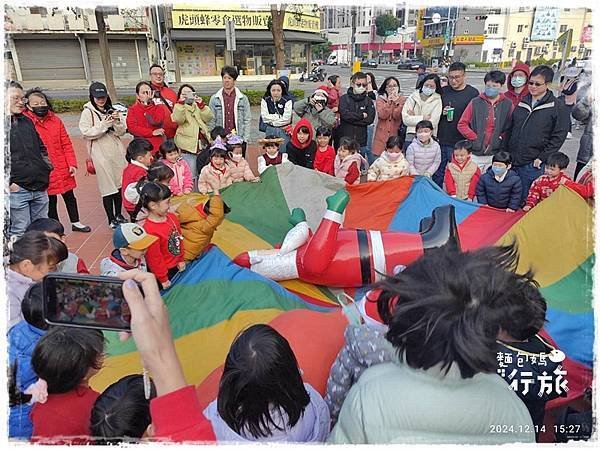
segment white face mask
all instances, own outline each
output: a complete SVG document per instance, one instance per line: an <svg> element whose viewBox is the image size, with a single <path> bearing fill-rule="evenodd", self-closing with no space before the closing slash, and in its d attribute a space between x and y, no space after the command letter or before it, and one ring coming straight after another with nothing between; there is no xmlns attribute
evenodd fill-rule
<svg viewBox="0 0 600 450"><path fill-rule="evenodd" d="M242 160L243 156L242 154L232 154L231 157L232 160L236 162L238 162Z"/></svg>
<svg viewBox="0 0 600 450"><path fill-rule="evenodd" d="M393 153L388 151L385 151L386 155L386 157L388 160L393 162L398 160L402 155L402 153L401 152L397 152Z"/></svg>
<svg viewBox="0 0 600 450"><path fill-rule="evenodd" d="M364 93L366 91L366 87L360 86L355 86L353 89L355 93L359 95Z"/></svg>

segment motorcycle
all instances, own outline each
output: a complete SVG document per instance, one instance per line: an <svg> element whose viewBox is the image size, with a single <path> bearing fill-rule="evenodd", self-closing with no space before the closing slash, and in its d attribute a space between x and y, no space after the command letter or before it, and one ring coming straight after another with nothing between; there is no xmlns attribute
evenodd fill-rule
<svg viewBox="0 0 600 450"><path fill-rule="evenodd" d="M299 81L302 82L306 81L317 82L324 82L326 78L327 74L325 70L323 68L319 67L315 67L307 77L306 75L306 71L303 71L300 77Z"/></svg>

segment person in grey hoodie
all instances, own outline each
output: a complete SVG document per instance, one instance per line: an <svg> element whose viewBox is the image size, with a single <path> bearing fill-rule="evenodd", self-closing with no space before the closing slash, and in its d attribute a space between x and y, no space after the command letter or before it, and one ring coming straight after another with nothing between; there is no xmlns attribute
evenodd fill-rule
<svg viewBox="0 0 600 450"><path fill-rule="evenodd" d="M312 386L303 382L296 358L287 340L269 325L260 324L251 326L239 335L233 343L226 359L217 397L204 411L204 415L211 423L217 442L324 442L330 431L330 419L329 410L324 400Z"/></svg>
<svg viewBox="0 0 600 450"><path fill-rule="evenodd" d="M430 177L435 173L439 166L441 161L441 150L438 142L434 140L432 136L433 130L433 124L427 120L422 120L416 126L416 135L413 141L406 150L406 158L410 166L410 171L411 175L421 175Z"/></svg>

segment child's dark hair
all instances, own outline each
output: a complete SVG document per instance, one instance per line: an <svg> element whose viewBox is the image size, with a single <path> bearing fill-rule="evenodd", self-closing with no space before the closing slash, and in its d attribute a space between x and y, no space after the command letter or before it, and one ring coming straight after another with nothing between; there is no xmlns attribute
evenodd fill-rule
<svg viewBox="0 0 600 450"><path fill-rule="evenodd" d="M492 159L492 162L496 162L503 163L507 165L513 164L512 163L512 159L511 154L505 151L500 151L494 155Z"/></svg>
<svg viewBox="0 0 600 450"><path fill-rule="evenodd" d="M427 128L431 130L435 129L431 121L427 120L420 120L422 121L418 122L415 128L416 132L417 131L420 129Z"/></svg>
<svg viewBox="0 0 600 450"><path fill-rule="evenodd" d="M98 397L91 411L90 434L96 445L103 444L114 444L124 442L139 441L152 421L150 413L150 400L145 398L143 376L139 375L129 375L122 378L108 387ZM150 398L156 397L155 387L152 382Z"/></svg>
<svg viewBox="0 0 600 450"><path fill-rule="evenodd" d="M277 428L279 413L289 421L285 426L291 428L296 425L310 401L310 397L303 384L296 358L287 340L269 325L260 324L249 327L236 338L231 347L226 359L220 383L217 401L218 413L231 429L240 434L247 433L256 439L263 437L270 437L273 429Z"/></svg>
<svg viewBox="0 0 600 450"><path fill-rule="evenodd" d="M505 85L504 84L506 80L506 76L504 72L497 70L493 70L485 74L484 81L485 84L489 81L503 85Z"/></svg>
<svg viewBox="0 0 600 450"><path fill-rule="evenodd" d="M69 392L78 386L84 380L90 369L100 369L104 350L104 338L102 332L98 330L69 327L52 327L37 343L33 352L31 360L32 367L37 376L47 382L49 394L57 394Z"/></svg>
<svg viewBox="0 0 600 450"><path fill-rule="evenodd" d="M180 150L172 139L168 139L161 144L159 148L159 151L162 158L166 158L166 154L173 152L179 152Z"/></svg>
<svg viewBox="0 0 600 450"><path fill-rule="evenodd" d="M308 127L306 126L301 126L297 131L297 133L301 132L305 134L309 134L310 136L310 131Z"/></svg>
<svg viewBox="0 0 600 450"><path fill-rule="evenodd" d="M263 148L265 148L268 146L274 146L279 147L279 144L278 144L274 142L266 142L263 144ZM266 134L265 139L268 140L278 139L278 136L274 135L267 135Z"/></svg>
<svg viewBox="0 0 600 450"><path fill-rule="evenodd" d="M20 391L17 380L18 376L17 374L18 370L18 359L9 367L8 374L8 380L9 402L9 408L29 403L31 400L32 396Z"/></svg>
<svg viewBox="0 0 600 450"><path fill-rule="evenodd" d="M235 144L226 144L227 152L232 154L234 149L238 147L240 147L242 151L242 157L245 158L246 156L246 146L242 145L244 144L237 143Z"/></svg>
<svg viewBox="0 0 600 450"><path fill-rule="evenodd" d="M228 150L217 147L216 147L211 150L210 155L210 159L211 159L216 156L218 157L222 157L226 160L230 158L229 157Z"/></svg>
<svg viewBox="0 0 600 450"><path fill-rule="evenodd" d="M21 310L24 320L29 324L39 329L44 330L48 329L48 325L45 321L43 315L43 299L42 282L31 285L26 292L21 303Z"/></svg>
<svg viewBox="0 0 600 450"><path fill-rule="evenodd" d="M548 157L546 161L546 166L551 167L555 166L562 170L566 169L569 165L570 161L569 157L565 154L561 152L554 152L556 153L551 153Z"/></svg>
<svg viewBox="0 0 600 450"><path fill-rule="evenodd" d="M228 134L224 128L224 127L220 126L216 126L211 130L210 135L212 141L216 141L214 140L219 136L224 142L226 139Z"/></svg>
<svg viewBox="0 0 600 450"><path fill-rule="evenodd" d="M26 228L26 232L33 231L39 231L49 233L53 233L58 235L62 237L65 233L64 227L61 222L55 219L51 218L39 218L30 223L30 225Z"/></svg>
<svg viewBox="0 0 600 450"><path fill-rule="evenodd" d="M331 137L332 135L332 131L330 127L323 126L319 126L316 130L316 136L324 136Z"/></svg>
<svg viewBox="0 0 600 450"><path fill-rule="evenodd" d="M158 162L154 163L149 167L146 177L148 182L167 182L171 180L175 175L172 169L162 162Z"/></svg>
<svg viewBox="0 0 600 450"><path fill-rule="evenodd" d="M56 238L47 236L43 231L29 231L24 234L9 247L10 252L9 261L9 265L17 264L23 261L28 260L37 265L44 262L56 264L68 258L68 250L64 243Z"/></svg>
<svg viewBox="0 0 600 450"><path fill-rule="evenodd" d="M467 150L468 154L472 152L472 142L469 140L459 140L454 146L454 150L463 150L461 149Z"/></svg>
<svg viewBox="0 0 600 450"><path fill-rule="evenodd" d="M148 209L149 202L158 202L170 198L172 195L171 191L168 186L155 181L147 181L141 188L139 192L140 194L140 198L133 212L133 217L137 217L142 208Z"/></svg>
<svg viewBox="0 0 600 450"><path fill-rule="evenodd" d="M147 140L143 138L134 138L129 144L127 148L126 155L126 160L129 162L136 160L136 158L146 155L146 153L151 152L153 148L152 144Z"/></svg>
<svg viewBox="0 0 600 450"><path fill-rule="evenodd" d="M390 149L395 147L399 147L401 150L405 141L400 137L398 136L390 136L386 142L386 146L385 144L386 149Z"/></svg>
<svg viewBox="0 0 600 450"><path fill-rule="evenodd" d="M355 139L347 137L342 137L340 140L339 144L338 149L343 147L344 148L350 151L350 153L355 153L359 151L360 147L360 145Z"/></svg>

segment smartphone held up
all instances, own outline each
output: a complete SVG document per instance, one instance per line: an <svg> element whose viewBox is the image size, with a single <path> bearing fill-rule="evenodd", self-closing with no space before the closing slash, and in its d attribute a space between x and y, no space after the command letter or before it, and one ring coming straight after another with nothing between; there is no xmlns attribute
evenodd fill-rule
<svg viewBox="0 0 600 450"><path fill-rule="evenodd" d="M49 325L69 326L119 331L130 331L131 314L122 289L123 281L117 278L74 274L50 273L43 279L44 318Z"/></svg>

